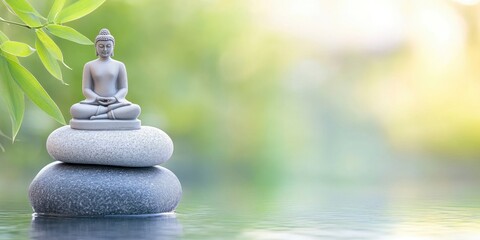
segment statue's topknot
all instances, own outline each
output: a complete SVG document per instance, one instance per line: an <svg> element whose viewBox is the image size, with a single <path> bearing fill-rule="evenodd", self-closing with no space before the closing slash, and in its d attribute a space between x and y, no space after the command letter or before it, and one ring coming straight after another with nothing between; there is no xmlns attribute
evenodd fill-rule
<svg viewBox="0 0 480 240"><path fill-rule="evenodd" d="M109 30L105 28L101 29L98 35L95 39L95 43L97 43L99 41L112 41L114 45L115 44L115 40L113 36L111 35Z"/></svg>

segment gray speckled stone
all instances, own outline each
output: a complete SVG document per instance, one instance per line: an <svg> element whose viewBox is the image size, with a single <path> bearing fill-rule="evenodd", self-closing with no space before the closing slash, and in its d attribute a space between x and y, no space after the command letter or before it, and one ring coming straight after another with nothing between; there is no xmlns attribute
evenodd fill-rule
<svg viewBox="0 0 480 240"><path fill-rule="evenodd" d="M167 161L171 156L173 152L173 143L169 136L161 130L153 127L143 126L138 130L119 130L111 131L103 130L97 131L77 130L73 129L68 126L64 126L51 133L47 140L47 152L56 160L69 163L86 164L94 164L115 166L136 167L144 167L158 165Z"/></svg>
<svg viewBox="0 0 480 240"><path fill-rule="evenodd" d="M83 165L55 162L46 166L39 172L30 185L29 196L32 207L37 214L44 215L67 216L92 216L125 215L156 214L174 211L181 198L182 192L180 183L176 176L169 170L160 166L141 168L114 167L95 165Z"/></svg>

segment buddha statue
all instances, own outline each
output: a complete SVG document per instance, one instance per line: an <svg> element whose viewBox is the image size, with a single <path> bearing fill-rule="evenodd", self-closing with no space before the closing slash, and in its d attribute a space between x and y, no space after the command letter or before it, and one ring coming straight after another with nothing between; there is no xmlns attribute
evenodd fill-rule
<svg viewBox="0 0 480 240"><path fill-rule="evenodd" d="M111 58L114 52L115 40L108 29L101 29L95 40L96 53L98 58L85 64L83 71L82 86L82 91L86 99L73 105L70 110L71 114L73 118L70 123L72 128L83 129L89 129L116 128L115 122L121 122L119 129L126 129L130 128L137 129L141 126L137 118L141 111L139 106L130 102L125 98L128 90L127 75L126 69L124 64Z"/></svg>

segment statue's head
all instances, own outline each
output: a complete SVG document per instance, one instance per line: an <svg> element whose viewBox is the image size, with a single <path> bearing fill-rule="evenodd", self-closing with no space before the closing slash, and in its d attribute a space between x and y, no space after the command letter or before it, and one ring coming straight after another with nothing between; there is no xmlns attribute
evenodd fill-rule
<svg viewBox="0 0 480 240"><path fill-rule="evenodd" d="M110 34L109 30L105 28L104 28L102 29L101 29L98 35L95 39L96 55L102 57L102 58L109 57L114 55L114 49L115 41L114 37Z"/></svg>

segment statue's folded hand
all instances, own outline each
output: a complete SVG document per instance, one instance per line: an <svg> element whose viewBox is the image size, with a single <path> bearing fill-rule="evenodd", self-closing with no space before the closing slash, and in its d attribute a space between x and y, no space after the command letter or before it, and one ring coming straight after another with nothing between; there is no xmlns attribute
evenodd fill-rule
<svg viewBox="0 0 480 240"><path fill-rule="evenodd" d="M98 96L97 101L100 105L107 106L116 102L118 100L114 97L99 97Z"/></svg>

